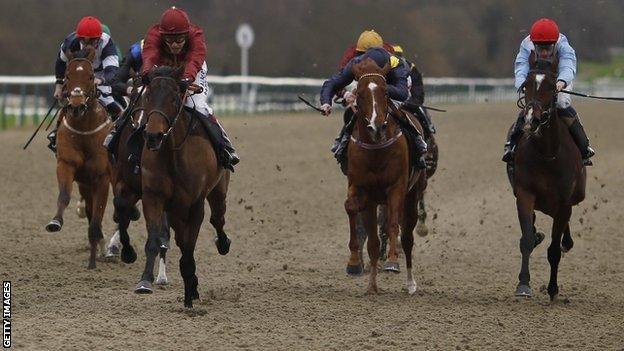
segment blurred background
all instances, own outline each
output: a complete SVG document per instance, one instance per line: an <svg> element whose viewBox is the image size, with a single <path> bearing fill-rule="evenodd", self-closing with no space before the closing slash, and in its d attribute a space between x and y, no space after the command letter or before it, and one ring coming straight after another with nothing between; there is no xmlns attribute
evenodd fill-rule
<svg viewBox="0 0 624 351"><path fill-rule="evenodd" d="M602 90L613 94L619 89L624 57L624 1L548 0L512 1L508 0L436 1L392 0L187 0L174 1L138 0L79 1L75 0L41 1L31 0L1 0L3 10L0 16L0 51L2 55L1 76L51 75L61 41L72 31L82 16L94 14L110 27L113 38L124 54L131 44L141 39L149 26L157 22L163 10L175 4L188 12L192 21L203 28L209 50L207 60L210 74L216 76L239 75L241 66L240 50L235 40L235 32L240 23L249 23L254 30L255 40L249 51L249 74L254 76L305 78L325 78L336 72L339 61L346 47L353 45L363 30L375 28L387 42L401 44L407 57L417 65L427 79L431 101L438 102L508 100L514 97L509 78L513 77L513 63L520 41L526 36L532 23L541 16L554 18L577 52L579 63L577 86L596 93ZM296 98L295 92L316 93L322 81L286 81L255 80L243 107L240 100L215 102L217 110L244 110L253 111L272 110ZM32 96L50 88L40 79L38 88L24 80L14 80L6 87L8 79L0 79L0 90ZM215 96L240 93L240 79L223 80L213 77ZM464 79L440 80L435 77L468 78ZM288 109L297 109L301 105L287 105ZM475 78L502 78L498 80L480 80ZM33 101L26 99L24 105L33 105ZM272 92L270 97L263 96L263 92ZM268 105L262 105L260 100L265 99Z"/></svg>

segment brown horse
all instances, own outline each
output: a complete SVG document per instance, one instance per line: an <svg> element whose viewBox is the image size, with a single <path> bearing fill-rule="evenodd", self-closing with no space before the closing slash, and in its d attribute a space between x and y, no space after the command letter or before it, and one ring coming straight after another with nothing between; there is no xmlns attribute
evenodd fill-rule
<svg viewBox="0 0 624 351"><path fill-rule="evenodd" d="M91 46L87 48L75 54L67 53L68 61L65 77L65 90L69 93L68 104L63 110L59 119L60 124L57 133L57 175L59 190L56 216L45 226L48 232L60 231L63 224L63 214L69 203L73 182L77 181L81 197L85 199L88 222L88 236L91 247L88 269L96 268L95 260L97 247L103 237L101 225L107 202L111 171L106 150L102 147L102 143L111 126L111 123L104 108L98 103L92 63L95 52Z"/></svg>
<svg viewBox="0 0 624 351"><path fill-rule="evenodd" d="M134 263L137 257L136 253L130 242L128 228L131 221L138 219L139 214L136 205L142 195L141 172L139 156L143 142L142 133L145 121L142 95L145 90L138 87L139 79L134 79L133 91L130 97L131 105L119 121L119 141L113 157L113 165L114 219L118 224L117 231L112 237L107 252L108 256L114 256L119 254L119 246L121 246L121 260L126 263ZM158 276L156 280L156 285L164 285L168 284L165 261L169 243L170 231L166 216L163 216L162 232L159 241L159 263ZM151 282L155 280L152 271L144 277L134 290L138 293L153 293Z"/></svg>
<svg viewBox="0 0 624 351"><path fill-rule="evenodd" d="M145 142L142 154L141 167L142 197L148 237L145 249L147 264L141 280L153 278L152 272L155 257L158 253L165 210L171 226L175 233L175 240L182 253L180 260L180 269L184 282L184 305L192 308L192 300L199 298L194 253L197 238L204 215L204 201L207 197L211 210L210 222L217 231L216 243L220 254L228 254L230 241L223 229L225 223L226 197L230 173L218 165L215 152L207 134L201 123L183 109L184 99L187 95L186 87L182 88L180 79L183 69L173 69L169 67L158 67L150 74L149 83L144 98L146 124L144 132Z"/></svg>
<svg viewBox="0 0 624 351"><path fill-rule="evenodd" d="M569 227L572 207L585 199L586 170L582 164L581 155L571 136L567 126L557 115L556 100L557 58L551 61L537 60L532 56L530 60L531 68L524 86L525 92L523 111L525 115L524 136L518 143L513 164L513 170L510 177L516 201L519 220L522 232L520 247L522 259L519 281L516 291L516 296L530 297L534 294L530 287L529 258L532 251L543 239L544 235L537 232L534 226L536 209L553 218L552 240L548 250L548 258L551 268L550 279L547 290L552 301L558 293L557 274L562 251L567 252L572 248L573 242Z"/></svg>
<svg viewBox="0 0 624 351"><path fill-rule="evenodd" d="M353 74L359 82L356 89L357 107L355 127L348 149L348 192L345 208L349 217L350 231L349 247L351 252L347 268L347 274L361 274L363 265L359 253L359 247L357 235L357 218L360 213L368 236L367 247L370 260L370 279L368 293L378 293L376 279L377 267L380 251L380 243L377 231L377 205L386 204L387 231L390 243L389 256L386 269L393 270L398 268L398 255L396 247L400 223L402 231L401 240L406 259L407 271L407 290L412 295L417 289L412 273L412 264L413 230L417 222L417 204L421 197L426 186L426 173L416 169L410 176L408 143L396 121L389 116L391 107L395 114L400 114L387 98L387 86L385 78L390 66L380 68L370 59L357 64L353 68ZM415 122L418 127L423 132L419 124Z"/></svg>

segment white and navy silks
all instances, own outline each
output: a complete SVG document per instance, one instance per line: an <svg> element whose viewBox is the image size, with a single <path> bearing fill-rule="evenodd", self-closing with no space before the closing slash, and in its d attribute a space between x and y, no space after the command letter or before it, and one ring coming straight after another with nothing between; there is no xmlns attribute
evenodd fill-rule
<svg viewBox="0 0 624 351"><path fill-rule="evenodd" d="M566 89L572 89L572 84L576 75L577 65L577 61L575 51L570 45L565 35L560 34L554 49L559 61L558 68L558 75L557 79L566 82ZM535 46L528 35L521 43L519 51L516 58L514 66L515 78L515 86L518 90L526 79L530 69L529 64L529 58L532 51L535 51ZM565 109L571 106L571 98L569 94L565 93L559 93L557 97L557 107L560 109Z"/></svg>
<svg viewBox="0 0 624 351"><path fill-rule="evenodd" d="M103 81L97 88L101 93L98 99L105 107L113 103L117 104L114 100L111 94L112 90L110 85L119 67L119 58L117 54L117 48L111 37L107 33L102 33L98 44L95 50L95 56L92 63L94 69L95 77ZM68 59L64 52L68 51L73 52L81 51L84 47L74 31L62 43L57 58L55 66L55 73L57 81L64 79Z"/></svg>

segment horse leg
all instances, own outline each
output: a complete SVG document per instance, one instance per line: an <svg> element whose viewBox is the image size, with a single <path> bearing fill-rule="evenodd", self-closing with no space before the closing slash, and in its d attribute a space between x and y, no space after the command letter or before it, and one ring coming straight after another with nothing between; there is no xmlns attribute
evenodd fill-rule
<svg viewBox="0 0 624 351"><path fill-rule="evenodd" d="M65 210L69 204L74 179L75 169L74 167L62 161L58 161L57 166L57 177L59 192L57 203L57 211L54 217L45 227L46 231L51 232L55 232L60 231L63 225L63 215Z"/></svg>
<svg viewBox="0 0 624 351"><path fill-rule="evenodd" d="M150 191L145 191L142 198L144 214L148 235L145 247L146 263L140 280L134 292L142 294L153 292L152 283L154 280L154 269L155 259L159 252L159 245L162 228L162 221L164 205L164 200L158 195Z"/></svg>
<svg viewBox="0 0 624 351"><path fill-rule="evenodd" d="M363 224L368 234L367 249L370 261L370 268L369 283L367 293L370 294L378 294L378 289L376 280L378 269L378 263L380 251L380 241L377 232L377 206L369 203L368 205L361 214Z"/></svg>
<svg viewBox="0 0 624 351"><path fill-rule="evenodd" d="M399 231L399 219L401 218L401 214L403 210L405 194L405 185L400 181L399 184L395 185L388 191L386 217L387 224L386 226L386 230L389 240L389 249L388 258L384 266L384 270L397 273L400 272L398 258L398 252L397 248Z"/></svg>
<svg viewBox="0 0 624 351"><path fill-rule="evenodd" d="M424 192L423 195L418 203L417 218L418 218L417 223L416 231L419 236L423 237L428 235L429 230L425 223L427 216L425 199L424 198Z"/></svg>
<svg viewBox="0 0 624 351"><path fill-rule="evenodd" d="M418 201L416 190L412 190L406 197L405 203L405 207L401 230L401 242L406 262L407 271L406 280L406 287L409 294L411 295L416 292L416 283L413 276L412 269L412 253L414 238L413 231L416 226L419 219L419 209L416 207L422 202Z"/></svg>
<svg viewBox="0 0 624 351"><path fill-rule="evenodd" d="M118 190L113 202L115 208L115 212L118 225L119 240L122 246L121 253L121 260L125 263L132 263L136 261L137 257L136 251L135 251L130 242L129 235L127 230L131 221L131 216L133 208L138 200L138 196L128 189L127 189L122 185L115 186Z"/></svg>
<svg viewBox="0 0 624 351"><path fill-rule="evenodd" d="M169 247L170 235L170 229L169 225L166 212L163 216L162 230L160 240L159 262L158 273L156 280L156 285L168 285L168 279L166 275L166 254Z"/></svg>
<svg viewBox="0 0 624 351"><path fill-rule="evenodd" d="M98 244L103 240L102 223L108 198L109 184L108 175L97 178L91 185L91 194L90 198L91 208L88 204L86 205L87 215L91 212L89 223L88 233L89 241L91 246L89 263L88 268L92 269L96 268L96 255ZM85 197L86 201L90 197Z"/></svg>
<svg viewBox="0 0 624 351"><path fill-rule="evenodd" d="M226 197L229 177L224 176L208 195L207 198L211 211L210 222L216 231L216 236L214 239L219 254L226 255L229 251L231 241L224 231L226 207Z"/></svg>
<svg viewBox="0 0 624 351"><path fill-rule="evenodd" d="M386 205L382 205L378 207L377 222L378 224L380 240L381 241L380 246L380 260L384 262L387 258L387 250L388 236L386 232Z"/></svg>
<svg viewBox="0 0 624 351"><path fill-rule="evenodd" d="M359 243L357 229L357 218L359 213L363 207L363 199L361 199L355 186L349 186L348 195L344 206L349 218L350 232L350 238L349 242L350 256L346 270L348 275L361 275L363 272L363 263L360 259L359 250Z"/></svg>
<svg viewBox="0 0 624 351"><path fill-rule="evenodd" d="M202 199L190 207L188 218L188 223L183 223L179 220L174 224L176 242L181 251L181 257L179 261L180 272L184 281L184 306L188 308L193 308L193 300L199 299L199 294L197 289L198 281L196 274L196 266L194 258L194 251L200 227L204 217L204 204ZM181 228L179 232L176 228Z"/></svg>
<svg viewBox="0 0 624 351"><path fill-rule="evenodd" d="M533 293L529 283L530 282L529 261L530 255L536 244L536 238L534 224L534 206L535 196L518 186L516 192L517 199L516 201L518 216L521 228L522 234L520 241L520 249L522 257L521 268L519 275L519 283L516 289L515 295L519 297L532 297Z"/></svg>
<svg viewBox="0 0 624 351"><path fill-rule="evenodd" d="M572 248L574 244L573 240L570 233L569 223L568 223L565 228L563 235L563 237L561 243L561 249L563 253L565 253L569 252Z"/></svg>
<svg viewBox="0 0 624 351"><path fill-rule="evenodd" d="M569 225L569 221L571 214L571 206L567 206L559 211L554 218L552 230L552 239L551 244L548 248L548 258L551 268L550 278L547 290L552 302L558 293L558 286L557 281L558 267L561 256L561 251L562 235L564 231Z"/></svg>

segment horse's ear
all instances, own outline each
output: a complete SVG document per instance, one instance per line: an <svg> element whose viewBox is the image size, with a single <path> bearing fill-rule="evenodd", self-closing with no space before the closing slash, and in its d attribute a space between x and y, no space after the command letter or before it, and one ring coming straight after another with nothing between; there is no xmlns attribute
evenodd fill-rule
<svg viewBox="0 0 624 351"><path fill-rule="evenodd" d="M385 77L391 69L391 67L390 63L386 63L383 68L382 67L381 74Z"/></svg>
<svg viewBox="0 0 624 351"><path fill-rule="evenodd" d="M88 54L86 58L88 61L93 62L93 61L95 57L96 52L95 48L91 46L87 46L86 49L88 50Z"/></svg>
<svg viewBox="0 0 624 351"><path fill-rule="evenodd" d="M183 74L185 70L185 67L183 66L179 66L173 71L172 76L178 80L182 79Z"/></svg>
<svg viewBox="0 0 624 351"><path fill-rule="evenodd" d="M535 51L532 51L529 56L529 66L531 67L535 67L535 64L537 60L537 55Z"/></svg>
<svg viewBox="0 0 624 351"><path fill-rule="evenodd" d="M352 73L356 80L360 80L359 79L363 73L361 62L353 65L352 65L351 69L351 73Z"/></svg>

